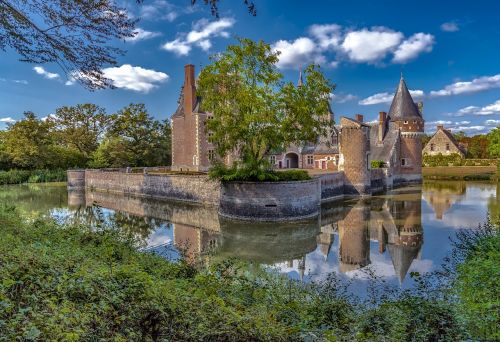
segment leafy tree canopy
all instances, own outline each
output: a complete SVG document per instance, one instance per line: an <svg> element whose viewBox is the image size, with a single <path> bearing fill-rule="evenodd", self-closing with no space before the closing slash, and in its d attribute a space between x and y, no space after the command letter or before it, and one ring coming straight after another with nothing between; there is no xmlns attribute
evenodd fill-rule
<svg viewBox="0 0 500 342"><path fill-rule="evenodd" d="M199 94L202 98L202 110L213 114L213 119L208 121L207 128L212 132L218 155L223 158L232 153L236 153L241 159L243 167L249 169L264 169L268 167L267 156L269 152L289 145L316 141L320 135L325 133L330 121L325 119L329 112L329 97L335 87L324 76L317 65L309 65L304 71L305 83L299 86L283 81L283 76L276 67L279 53L272 51L270 46L262 41L256 42L249 39L239 39L239 45L229 45L225 52L211 57L212 63L202 70L198 82Z"/></svg>
<svg viewBox="0 0 500 342"><path fill-rule="evenodd" d="M487 136L488 142L488 150L489 154L493 157L500 157L500 127L497 127L491 131L490 132Z"/></svg>

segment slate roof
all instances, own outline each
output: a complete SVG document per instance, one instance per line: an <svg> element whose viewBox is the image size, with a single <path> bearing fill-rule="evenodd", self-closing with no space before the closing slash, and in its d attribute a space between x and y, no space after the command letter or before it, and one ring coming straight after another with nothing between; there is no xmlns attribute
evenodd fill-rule
<svg viewBox="0 0 500 342"><path fill-rule="evenodd" d="M416 259L420 250L421 246L413 247L400 245L388 244L387 248L391 257L395 272L400 284L402 284L407 273L414 259Z"/></svg>
<svg viewBox="0 0 500 342"><path fill-rule="evenodd" d="M414 102L402 76L400 82L397 89L392 102L388 115L390 118L390 120L396 120L406 118L422 118L418 108Z"/></svg>
<svg viewBox="0 0 500 342"><path fill-rule="evenodd" d="M370 142L371 160L381 160L385 162L388 162L391 156L391 150L393 149L399 138L399 130L394 127L394 123L390 122L389 121L384 138L382 143L379 142L378 137L378 123L372 124L370 131Z"/></svg>

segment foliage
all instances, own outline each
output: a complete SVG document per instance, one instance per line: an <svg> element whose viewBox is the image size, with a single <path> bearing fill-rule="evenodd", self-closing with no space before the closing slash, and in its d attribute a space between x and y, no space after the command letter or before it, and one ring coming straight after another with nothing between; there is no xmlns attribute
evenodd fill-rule
<svg viewBox="0 0 500 342"><path fill-rule="evenodd" d="M54 182L59 182L66 181L66 170L57 169L55 170L18 170L0 171L0 185L11 184L31 183Z"/></svg>
<svg viewBox="0 0 500 342"><path fill-rule="evenodd" d="M488 150L489 154L493 157L500 157L500 127L497 127L488 133L487 137L488 141Z"/></svg>
<svg viewBox="0 0 500 342"><path fill-rule="evenodd" d="M57 63L71 79L76 79L89 89L98 89L112 86L112 82L103 75L102 67L116 64L116 55L122 55L124 51L108 43L112 38L123 39L135 36L133 30L136 21L129 18L126 10L118 5L113 1L72 1L58 0L49 2L42 0L10 1L0 0L0 49L11 48L19 54L21 61L36 64Z"/></svg>
<svg viewBox="0 0 500 342"><path fill-rule="evenodd" d="M458 308L460 316L464 319L471 338L475 340L500 340L500 333L498 329L500 321L500 288L498 281L500 274L500 227L489 221L475 230L464 230L459 232L454 242L455 250L454 258L456 274L453 280L452 287L453 293L459 297Z"/></svg>
<svg viewBox="0 0 500 342"><path fill-rule="evenodd" d="M379 160L372 160L371 163L371 168L374 169L378 168L382 168L386 165L385 164L383 161Z"/></svg>
<svg viewBox="0 0 500 342"><path fill-rule="evenodd" d="M159 340L278 341L317 340L457 340L463 337L462 330L454 316L454 306L441 299L428 295L429 291L405 292L373 297L365 301L354 300L348 294L346 285L333 273L320 283L300 284L261 268L234 260L227 260L215 263L206 268L196 269L183 261L173 263L152 254L136 252L134 236L113 226L92 228L79 224L58 224L48 218L38 217L23 220L15 208L2 206L0 210L0 253L2 265L0 272L0 339L11 340L16 338L46 340Z"/></svg>
<svg viewBox="0 0 500 342"><path fill-rule="evenodd" d="M461 165L463 161L462 157L459 154L455 153L448 155L444 155L440 153L436 155L423 154L423 165L428 166L434 167L437 166L448 166L451 164L456 164Z"/></svg>
<svg viewBox="0 0 500 342"><path fill-rule="evenodd" d="M143 104L132 104L112 115L107 115L102 107L87 103L74 106L65 106L57 109L54 115L39 120L34 113L30 112L25 113L25 118L13 124L8 126L7 130L0 132L0 169L61 169L91 167L112 167L169 165L171 161L171 129L168 121L161 122L150 116Z"/></svg>
<svg viewBox="0 0 500 342"><path fill-rule="evenodd" d="M203 98L202 109L213 114L213 119L207 121L207 129L213 133L217 154L221 159L235 152L241 160L241 167L250 170L256 174L267 173L269 168L267 157L270 152L290 145L316 141L321 134L325 133L331 122L328 117L329 109L328 99L334 87L323 75L317 66L311 65L304 70L306 81L302 86L282 82L283 76L276 67L279 53L273 51L269 45L261 41L255 42L249 39L239 39L239 45L229 45L225 52L211 57L211 64L202 70L198 80L199 95Z"/></svg>
<svg viewBox="0 0 500 342"><path fill-rule="evenodd" d="M209 170L209 174L210 178L225 181L298 181L311 179L306 170L289 170L277 171L269 169L256 169L241 167L227 167L222 164L217 164Z"/></svg>

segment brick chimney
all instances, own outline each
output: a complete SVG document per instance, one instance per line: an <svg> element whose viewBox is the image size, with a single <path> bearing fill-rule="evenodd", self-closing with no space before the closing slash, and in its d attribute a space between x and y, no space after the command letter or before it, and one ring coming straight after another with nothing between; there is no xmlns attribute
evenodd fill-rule
<svg viewBox="0 0 500 342"><path fill-rule="evenodd" d="M378 141L381 142L383 141L384 135L385 126L387 117L387 113L385 112L379 112L379 118L378 137Z"/></svg>
<svg viewBox="0 0 500 342"><path fill-rule="evenodd" d="M184 113L192 113L195 105L196 98L195 75L195 66L191 64L188 64L184 66L185 72L185 76L183 89L184 97Z"/></svg>
<svg viewBox="0 0 500 342"><path fill-rule="evenodd" d="M437 125L437 130L439 131L440 130L444 130L444 125Z"/></svg>
<svg viewBox="0 0 500 342"><path fill-rule="evenodd" d="M362 114L356 114L355 116L355 120L362 123L364 120L364 118Z"/></svg>

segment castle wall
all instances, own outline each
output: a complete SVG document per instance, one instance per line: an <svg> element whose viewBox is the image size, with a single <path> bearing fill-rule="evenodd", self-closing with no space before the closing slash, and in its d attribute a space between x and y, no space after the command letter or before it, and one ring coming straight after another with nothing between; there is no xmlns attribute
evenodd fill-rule
<svg viewBox="0 0 500 342"><path fill-rule="evenodd" d="M344 194L345 175L344 172L336 172L334 173L325 174L320 176L321 198L321 202L334 200L339 198L343 196Z"/></svg>
<svg viewBox="0 0 500 342"><path fill-rule="evenodd" d="M210 181L207 175L161 175L137 173L113 172L109 172L97 170L85 170L85 183L86 187L97 190L129 194L148 197L154 197L218 205L220 197L220 186L218 182Z"/></svg>

